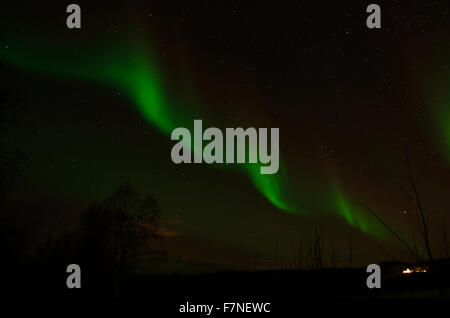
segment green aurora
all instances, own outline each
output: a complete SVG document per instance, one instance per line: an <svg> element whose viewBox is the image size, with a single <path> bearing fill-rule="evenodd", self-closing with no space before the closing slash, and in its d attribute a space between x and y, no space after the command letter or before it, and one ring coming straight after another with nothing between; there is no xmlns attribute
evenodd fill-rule
<svg viewBox="0 0 450 318"><path fill-rule="evenodd" d="M426 93L426 98L430 111L431 132L432 136L435 141L436 147L444 157L446 161L450 164L450 92L449 87L450 83L448 71L448 56L450 53L450 48L447 48L431 58L430 57L431 62L426 73L425 80L422 84ZM429 83L434 83L431 87Z"/></svg>
<svg viewBox="0 0 450 318"><path fill-rule="evenodd" d="M146 121L165 135L170 136L172 130L178 127L190 127L195 119L204 118L194 106L178 102L164 87L159 70L156 56L152 54L151 48L139 40L135 40L130 43L120 43L103 43L99 41L81 50L70 47L52 47L52 49L41 49L49 46L27 41L19 41L19 43L10 43L8 48L1 47L0 56L15 66L30 71L61 77L66 77L93 82L123 91L135 104L137 109ZM247 174L257 190L275 206L286 212L305 214L312 211L321 211L334 214L342 218L350 225L356 227L365 233L378 237L386 236L385 230L374 217L350 204L340 186L335 185L321 188L318 194L311 190L303 192L299 195L294 196L285 166L280 157L280 169L278 173L273 175L261 175L258 164L241 164L233 166ZM446 133L450 138L450 129L446 129Z"/></svg>

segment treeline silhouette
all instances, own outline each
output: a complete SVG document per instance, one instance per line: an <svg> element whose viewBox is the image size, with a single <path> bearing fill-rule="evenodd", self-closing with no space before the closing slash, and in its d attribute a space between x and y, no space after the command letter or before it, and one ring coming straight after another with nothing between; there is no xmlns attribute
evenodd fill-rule
<svg viewBox="0 0 450 318"><path fill-rule="evenodd" d="M154 259L165 257L164 252L156 250L153 245L154 241L159 238L158 232L159 210L156 200L151 195L141 196L128 184L120 186L109 198L102 202L94 204L82 214L79 228L74 232L63 235L55 240L49 236L36 250L31 248L32 243L11 218L2 218L0 225L0 250L2 254L2 272L6 274L10 290L21 294L28 293L36 293L59 296L70 293L88 296L112 297L121 295L124 283L133 273L135 266ZM82 287L79 291L69 290L66 285L67 276L66 269L69 264L76 264L81 267Z"/></svg>

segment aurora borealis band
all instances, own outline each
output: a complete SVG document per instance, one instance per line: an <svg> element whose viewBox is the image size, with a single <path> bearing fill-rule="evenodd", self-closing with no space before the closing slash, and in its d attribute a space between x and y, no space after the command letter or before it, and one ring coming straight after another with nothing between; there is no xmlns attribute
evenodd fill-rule
<svg viewBox="0 0 450 318"><path fill-rule="evenodd" d="M81 5L83 18L81 30L68 30L65 26L66 13L63 5L57 6L32 4L25 8L11 3L3 12L11 12L4 19L7 26L0 33L0 57L14 68L17 89L23 91L28 106L20 117L10 139L28 156L15 198L49 197L75 208L107 196L118 183L130 182L143 192L151 192L161 202L164 227L176 246L182 239L200 245L212 256L215 244L231 252L234 262L241 262L236 255L252 256L262 264L272 257L275 246L286 245L286 255L295 249L298 227L305 223L319 224L345 245L350 231L362 259L367 262L369 248L381 260L383 253L375 244L381 242L389 251L402 250L398 243L376 218L357 203L364 202L406 240L411 240L414 208L403 192L404 181L397 171L403 169L402 148L407 142L414 166L418 170L426 158L434 157L421 185L425 205L433 217L440 218L447 205L442 195L448 188L450 143L448 91L444 57L438 64L435 57L445 55L444 36L434 25L447 23L444 16L412 23L390 23L417 11L443 11L432 7L400 9L390 3L380 31L368 31L364 24L366 12L356 5L327 3L323 8L313 4L281 4L275 7L263 4L257 9L238 0L235 4L143 4L102 6L94 4ZM280 169L276 175L261 175L258 164L177 165L170 161L171 133L177 127L192 128L195 119L203 120L204 127L280 127ZM181 259L186 256L182 248L174 247ZM440 69L428 80L429 68ZM58 210L52 206L48 213Z"/></svg>
<svg viewBox="0 0 450 318"><path fill-rule="evenodd" d="M69 56L65 59L65 52L71 52L70 48L62 52L57 50L39 53L35 47L18 47L12 46L7 49L3 48L3 57L12 62L16 66L35 71L56 75L89 80L123 90L136 105L138 110L146 120L164 134L168 135L177 127L189 126L195 117L184 114L185 110L173 106L174 101L169 102L160 82L156 64L149 51L134 45L117 44L112 46L102 45L96 48L87 50L88 54L79 56ZM258 176L259 172L254 172L253 167L248 165L243 169L248 172L256 186L272 203L284 210L293 210L282 198L282 186L278 177ZM133 48L122 51L119 48L124 46ZM34 52L32 56L28 55L29 52Z"/></svg>
<svg viewBox="0 0 450 318"><path fill-rule="evenodd" d="M123 90L135 104L142 115L150 124L166 135L170 135L171 131L176 128L189 126L195 117L191 115L193 110L180 107L181 102L174 100L168 101L166 91L162 86L156 60L145 46L139 43L125 44L104 44L100 41L101 45L86 49L87 54L82 54L74 56L66 53L73 51L69 49L56 49L46 52L40 52L36 45L30 47L11 44L7 49L3 48L3 57L18 67L58 76L73 77L83 80L88 80L114 88ZM259 165L247 163L242 168L249 176L257 189L273 204L282 210L295 213L306 213L305 203L294 201L287 180L288 176L284 170L274 175L262 175L259 170ZM374 220L368 221L369 217L362 212L358 212L347 204L341 190L337 190L334 197L324 197L325 202L329 201L327 211L344 218L349 224L358 228L364 232L379 236L382 232L378 224L370 224ZM128 47L126 51L119 48ZM32 57L28 52L33 52Z"/></svg>

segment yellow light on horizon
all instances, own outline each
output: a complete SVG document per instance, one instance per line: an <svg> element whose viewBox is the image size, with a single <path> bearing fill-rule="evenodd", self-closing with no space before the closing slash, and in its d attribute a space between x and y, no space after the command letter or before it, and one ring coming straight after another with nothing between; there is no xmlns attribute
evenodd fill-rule
<svg viewBox="0 0 450 318"><path fill-rule="evenodd" d="M404 269L402 273L406 274L410 274L414 272L408 268L405 270Z"/></svg>

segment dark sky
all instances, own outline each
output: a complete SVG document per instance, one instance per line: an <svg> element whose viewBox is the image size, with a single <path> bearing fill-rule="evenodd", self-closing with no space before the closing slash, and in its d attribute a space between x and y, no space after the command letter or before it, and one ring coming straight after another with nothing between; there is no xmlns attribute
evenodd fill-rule
<svg viewBox="0 0 450 318"><path fill-rule="evenodd" d="M302 225L316 224L335 242L345 259L348 233L353 235L355 265L390 259L376 244L381 245L399 258L407 259L406 251L389 235L376 239L351 226L329 205L325 212L315 202L332 200L327 189L334 183L345 194L351 207L360 201L370 205L387 223L410 239L415 214L414 205L402 191L401 184L408 185L400 170L406 170L402 150L407 145L413 166L417 170L428 163L419 187L432 232L433 246L437 254L442 252L442 218L450 207L446 196L450 188L448 146L436 120L439 115L435 99L437 88L447 85L450 30L449 4L445 1L401 2L378 1L382 11L381 30L369 30L365 23L367 2L317 1L143 1L119 4L78 2L82 10L82 30L68 30L65 24L67 4L39 1L31 4L2 3L0 11L2 49L13 49L17 43L32 42L36 61L49 52L64 59L64 54L82 54L104 40L125 51L135 35L144 38L156 58L165 92L175 101L191 105L211 123L220 127L280 127L280 147L292 194L306 202L301 214L284 212L273 205L255 188L247 176L237 171L205 165L175 165L169 157L173 141L147 121L120 89L65 75L18 68L11 81L25 101L9 137L10 144L26 153L28 159L13 194L18 215L38 237L49 231L56 234L76 228L79 215L90 203L107 197L120 183L129 182L143 193L150 193L158 199L162 213L162 228L166 237L163 243L171 259L220 264L235 267L255 266L265 268L272 266L276 248L288 259L295 256ZM60 47L72 47L72 52L61 52Z"/></svg>

